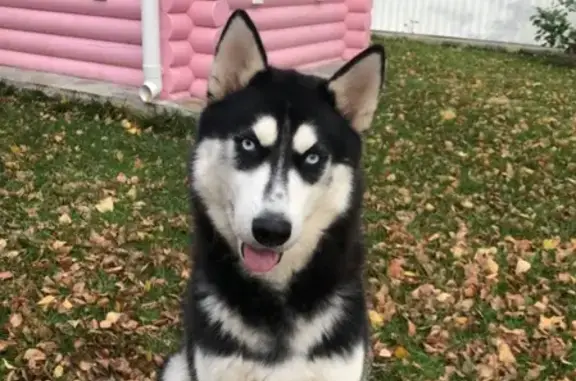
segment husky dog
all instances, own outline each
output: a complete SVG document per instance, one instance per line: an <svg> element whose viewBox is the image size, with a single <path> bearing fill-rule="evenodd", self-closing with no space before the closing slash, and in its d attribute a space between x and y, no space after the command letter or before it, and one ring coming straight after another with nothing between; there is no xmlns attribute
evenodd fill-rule
<svg viewBox="0 0 576 381"><path fill-rule="evenodd" d="M369 366L369 331L363 283L364 250L361 229L361 207L363 192L361 165L361 133L370 126L384 78L385 54L382 46L371 46L349 61L328 80L290 70L283 70L269 66L263 44L253 23L245 11L235 11L226 23L218 43L208 86L208 103L200 117L196 139L190 162L192 210L195 230L192 273L183 303L184 337L182 350L168 358L159 374L162 381L362 381L367 377Z"/></svg>

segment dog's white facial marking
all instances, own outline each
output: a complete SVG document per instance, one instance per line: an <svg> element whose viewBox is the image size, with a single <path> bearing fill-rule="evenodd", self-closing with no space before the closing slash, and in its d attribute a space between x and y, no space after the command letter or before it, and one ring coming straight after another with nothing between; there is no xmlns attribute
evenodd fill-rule
<svg viewBox="0 0 576 381"><path fill-rule="evenodd" d="M189 370L185 351L183 348L181 351L173 355L168 359L166 364L160 381L192 381Z"/></svg>
<svg viewBox="0 0 576 381"><path fill-rule="evenodd" d="M292 147L297 153L301 154L305 152L313 146L318 140L314 127L308 124L302 124L296 131L293 137Z"/></svg>
<svg viewBox="0 0 576 381"><path fill-rule="evenodd" d="M196 370L198 381L292 381L296 379L300 381L361 381L365 359L365 352L364 345L360 342L349 355L320 358L310 361L304 356L295 356L284 362L276 365L268 366L256 361L250 361L238 356L221 357L205 353L197 349L194 355Z"/></svg>
<svg viewBox="0 0 576 381"><path fill-rule="evenodd" d="M276 119L271 116L264 116L260 117L252 127L257 138L260 144L265 147L269 147L275 144L278 136L278 127Z"/></svg>
<svg viewBox="0 0 576 381"><path fill-rule="evenodd" d="M279 264L269 272L260 276L282 289L289 282L294 273L302 269L310 260L316 247L324 232L348 207L353 186L353 169L343 164L332 164L327 171L317 183L311 184L306 183L295 170L291 170L288 175L288 188L287 215L292 223L293 235L288 242L289 248L285 251Z"/></svg>
<svg viewBox="0 0 576 381"><path fill-rule="evenodd" d="M233 171L229 179L231 186L233 209L234 207L232 218L233 226L238 238L243 242L252 245L257 244L252 232L252 225L253 219L264 212L266 208L265 201L265 189L270 180L271 172L270 163L266 162L254 169L249 171Z"/></svg>
<svg viewBox="0 0 576 381"><path fill-rule="evenodd" d="M233 244L236 240L236 236L229 215L228 205L231 203L231 189L234 184L230 184L228 178L233 170L233 165L234 155L232 143L216 139L206 139L196 147L196 153L191 176L193 180L192 186L201 198L207 209L207 213L217 229L229 243Z"/></svg>
<svg viewBox="0 0 576 381"><path fill-rule="evenodd" d="M213 323L220 324L222 330L232 336L254 352L263 352L267 350L271 343L271 338L260 330L251 327L245 324L241 316L228 308L227 304L218 299L216 295L209 295L201 301L200 306L207 315L209 320Z"/></svg>

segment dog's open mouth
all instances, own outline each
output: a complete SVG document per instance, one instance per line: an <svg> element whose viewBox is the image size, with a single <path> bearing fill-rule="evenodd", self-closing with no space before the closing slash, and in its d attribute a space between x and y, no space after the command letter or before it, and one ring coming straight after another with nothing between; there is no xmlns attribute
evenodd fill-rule
<svg viewBox="0 0 576 381"><path fill-rule="evenodd" d="M265 273L270 271L280 262L282 254L271 249L262 249L253 247L242 242L241 251L244 265L249 271L257 273Z"/></svg>

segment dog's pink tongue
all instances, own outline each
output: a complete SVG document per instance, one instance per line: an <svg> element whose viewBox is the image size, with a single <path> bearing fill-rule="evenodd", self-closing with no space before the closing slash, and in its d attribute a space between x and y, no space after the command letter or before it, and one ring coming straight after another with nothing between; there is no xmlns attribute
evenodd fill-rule
<svg viewBox="0 0 576 381"><path fill-rule="evenodd" d="M245 244L243 247L243 258L245 266L252 272L257 272L262 273L267 272L271 270L275 267L278 262L279 258L279 253L272 250L266 249L257 249Z"/></svg>

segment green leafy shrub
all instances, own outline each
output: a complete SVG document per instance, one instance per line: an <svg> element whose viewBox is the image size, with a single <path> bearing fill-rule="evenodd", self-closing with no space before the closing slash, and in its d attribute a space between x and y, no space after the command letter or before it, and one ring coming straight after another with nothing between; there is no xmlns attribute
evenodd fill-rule
<svg viewBox="0 0 576 381"><path fill-rule="evenodd" d="M537 13L530 18L531 22L538 30L535 37L535 41L542 42L543 46L563 49L568 53L576 54L576 26L572 25L568 16L572 13L576 13L576 0L558 0L558 3L548 8L536 7Z"/></svg>

